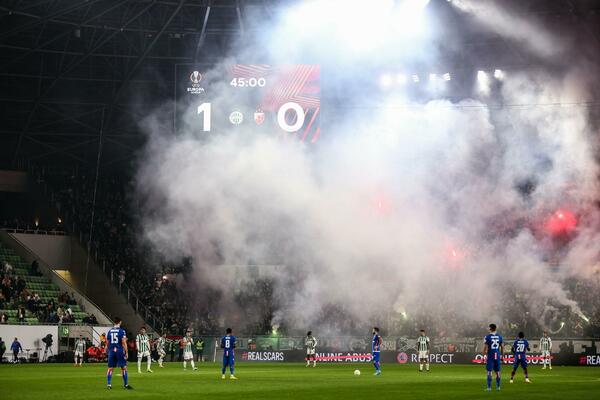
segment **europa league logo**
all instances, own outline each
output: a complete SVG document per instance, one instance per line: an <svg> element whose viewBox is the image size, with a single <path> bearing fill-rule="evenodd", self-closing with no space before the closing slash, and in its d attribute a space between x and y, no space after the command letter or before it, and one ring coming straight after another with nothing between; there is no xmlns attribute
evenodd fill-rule
<svg viewBox="0 0 600 400"><path fill-rule="evenodd" d="M194 84L198 84L202 79L203 78L201 73L198 71L193 71L190 76L190 81Z"/></svg>

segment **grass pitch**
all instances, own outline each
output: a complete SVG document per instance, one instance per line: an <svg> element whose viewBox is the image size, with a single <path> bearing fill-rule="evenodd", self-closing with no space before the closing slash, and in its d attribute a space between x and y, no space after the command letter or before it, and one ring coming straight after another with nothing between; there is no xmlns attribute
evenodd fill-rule
<svg viewBox="0 0 600 400"><path fill-rule="evenodd" d="M127 392L122 387L122 378L115 373L112 390L106 390L105 364L86 364L81 368L68 364L18 365L0 365L0 396L1 400L26 399L48 400L93 399L238 399L378 399L483 399L487 398L562 399L583 399L600 398L600 368L590 367L556 367L551 371L535 366L530 369L531 384L525 384L522 371L518 371L514 384L509 384L510 367L503 368L502 392L485 393L485 372L483 366L433 365L430 373L419 373L416 365L383 365L383 375L378 377L372 375L373 367L367 364L323 364L306 368L304 364L246 363L240 362L236 369L237 381L221 380L220 365L212 363L201 363L198 371L183 371L181 363L166 363L163 369L154 364L154 373L137 373L136 365L130 364L130 383L135 389ZM354 369L359 369L362 374L354 377Z"/></svg>

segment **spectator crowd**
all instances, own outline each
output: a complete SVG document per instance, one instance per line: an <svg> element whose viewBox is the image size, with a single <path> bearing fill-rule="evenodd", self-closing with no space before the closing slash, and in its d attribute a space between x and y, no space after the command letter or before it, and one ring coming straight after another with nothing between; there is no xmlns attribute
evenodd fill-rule
<svg viewBox="0 0 600 400"><path fill-rule="evenodd" d="M140 241L136 226L137 211L140 207L132 196L129 184L111 176L98 181L94 208L94 180L74 172L49 174L39 170L37 180L47 187L52 199L60 214L65 216L66 224L86 244L90 237L90 229L93 225L92 252L97 261L105 265L107 273L122 293L129 290L160 323L155 329L165 328L170 334L182 334L188 329L207 334L217 333L222 327L216 312L221 293L208 287L201 296L193 285L189 285L191 264L187 259L174 265L168 264L146 244ZM550 327L557 336L582 336L600 333L600 302L599 298L600 280L593 282L569 281L565 289L570 297L581 306L581 312L576 312L573 308L551 302L534 310L526 294L512 292L508 287L505 299L501 299L496 314L505 318L500 322L509 335L525 329L531 335L540 335L543 329ZM390 311L379 320L387 321L384 327L390 335L411 335L423 326L428 326L431 335L447 336L453 334L480 335L481 321L463 319L461 311L440 307L439 313L433 314L428 310L407 310L403 313ZM270 333L273 329L272 321L276 308L271 282L264 280L248 284L248 291L236 293L234 301L253 310L255 324L243 328L258 334ZM331 330L351 334L362 333L365 328L352 322L352 318L341 305L326 305L320 313L323 325L330 326ZM56 309L54 305L45 304L42 308ZM10 286L20 287L16 281L11 281ZM245 320L241 314L239 321ZM14 297L12 290L9 295Z"/></svg>
<svg viewBox="0 0 600 400"><path fill-rule="evenodd" d="M0 323L16 323L23 324L27 323L27 318L37 318L37 322L41 323L62 324L68 324L76 322L74 314L71 306L77 305L73 294L69 295L69 292L62 292L55 298L50 297L44 300L37 291L28 288L26 279L15 274L15 269L8 261L0 260L0 310L5 310L0 315ZM30 276L40 276L38 261L33 261L28 272ZM86 321L91 324L98 324L96 318L93 314L86 317ZM12 320L6 311L16 310L15 316Z"/></svg>

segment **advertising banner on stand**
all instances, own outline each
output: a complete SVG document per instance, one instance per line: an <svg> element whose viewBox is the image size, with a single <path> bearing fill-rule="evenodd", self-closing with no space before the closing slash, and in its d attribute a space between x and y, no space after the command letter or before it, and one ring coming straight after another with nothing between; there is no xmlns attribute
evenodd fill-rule
<svg viewBox="0 0 600 400"><path fill-rule="evenodd" d="M254 338L247 340L248 348L237 350L241 357L241 361L256 362L303 362L306 358L306 352L303 346L303 341L297 338ZM430 364L448 364L481 365L483 358L482 350L483 340L474 338L466 338L454 339L438 338L433 340L429 357ZM319 342L316 354L317 363L371 363L372 359L369 340L361 338L323 338ZM597 352L596 339L555 339L552 354L552 365L561 365L600 366L600 356ZM419 364L414 338L387 338L384 342L381 358L382 363L405 364ZM529 355L530 359L529 364L533 366L542 364L537 344L538 340L531 339L532 349ZM508 344L503 364L513 364Z"/></svg>

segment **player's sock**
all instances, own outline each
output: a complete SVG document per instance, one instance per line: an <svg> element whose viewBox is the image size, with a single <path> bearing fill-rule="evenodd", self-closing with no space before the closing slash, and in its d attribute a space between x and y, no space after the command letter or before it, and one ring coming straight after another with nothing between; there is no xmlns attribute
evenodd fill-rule
<svg viewBox="0 0 600 400"><path fill-rule="evenodd" d="M226 368L224 365L222 368L222 374L224 377L225 374Z"/></svg>
<svg viewBox="0 0 600 400"><path fill-rule="evenodd" d="M234 367L232 366L230 366L230 375L233 376L234 374Z"/></svg>
<svg viewBox="0 0 600 400"><path fill-rule="evenodd" d="M138 372L141 372L141 366L142 358L140 358L142 357L138 358L138 363L137 361L138 368Z"/></svg>
<svg viewBox="0 0 600 400"><path fill-rule="evenodd" d="M107 375L107 383L109 386L111 385L113 370L111 367L109 370L108 368Z"/></svg>
<svg viewBox="0 0 600 400"><path fill-rule="evenodd" d="M195 364L193 360L190 361L192 369L195 369L195 367L196 369Z"/></svg>
<svg viewBox="0 0 600 400"><path fill-rule="evenodd" d="M147 370L150 371L151 369L151 364L152 362L151 357L148 357L147 360Z"/></svg>
<svg viewBox="0 0 600 400"><path fill-rule="evenodd" d="M497 374L496 377L496 387L499 388L500 388L501 382L501 378L499 374Z"/></svg>
<svg viewBox="0 0 600 400"><path fill-rule="evenodd" d="M422 373L423 369L423 364L422 361L419 365L419 371L421 371Z"/></svg>
<svg viewBox="0 0 600 400"><path fill-rule="evenodd" d="M487 375L487 385L488 389L491 389L492 382L492 378L491 373Z"/></svg>
<svg viewBox="0 0 600 400"><path fill-rule="evenodd" d="M124 386L128 386L128 372L126 368L125 367L122 371L122 375L124 384Z"/></svg>
<svg viewBox="0 0 600 400"><path fill-rule="evenodd" d="M316 367L316 361L317 360L313 361L313 367Z"/></svg>
<svg viewBox="0 0 600 400"><path fill-rule="evenodd" d="M428 363L426 363L426 371L429 371L430 369L430 364Z"/></svg>
<svg viewBox="0 0 600 400"><path fill-rule="evenodd" d="M187 369L187 361L185 360L184 359L183 364L184 370Z"/></svg>
<svg viewBox="0 0 600 400"><path fill-rule="evenodd" d="M515 375L516 369L516 368L511 372L511 376L510 378L512 381Z"/></svg>
<svg viewBox="0 0 600 400"><path fill-rule="evenodd" d="M528 379L528 370L529 369L525 368L524 369L525 378Z"/></svg>

